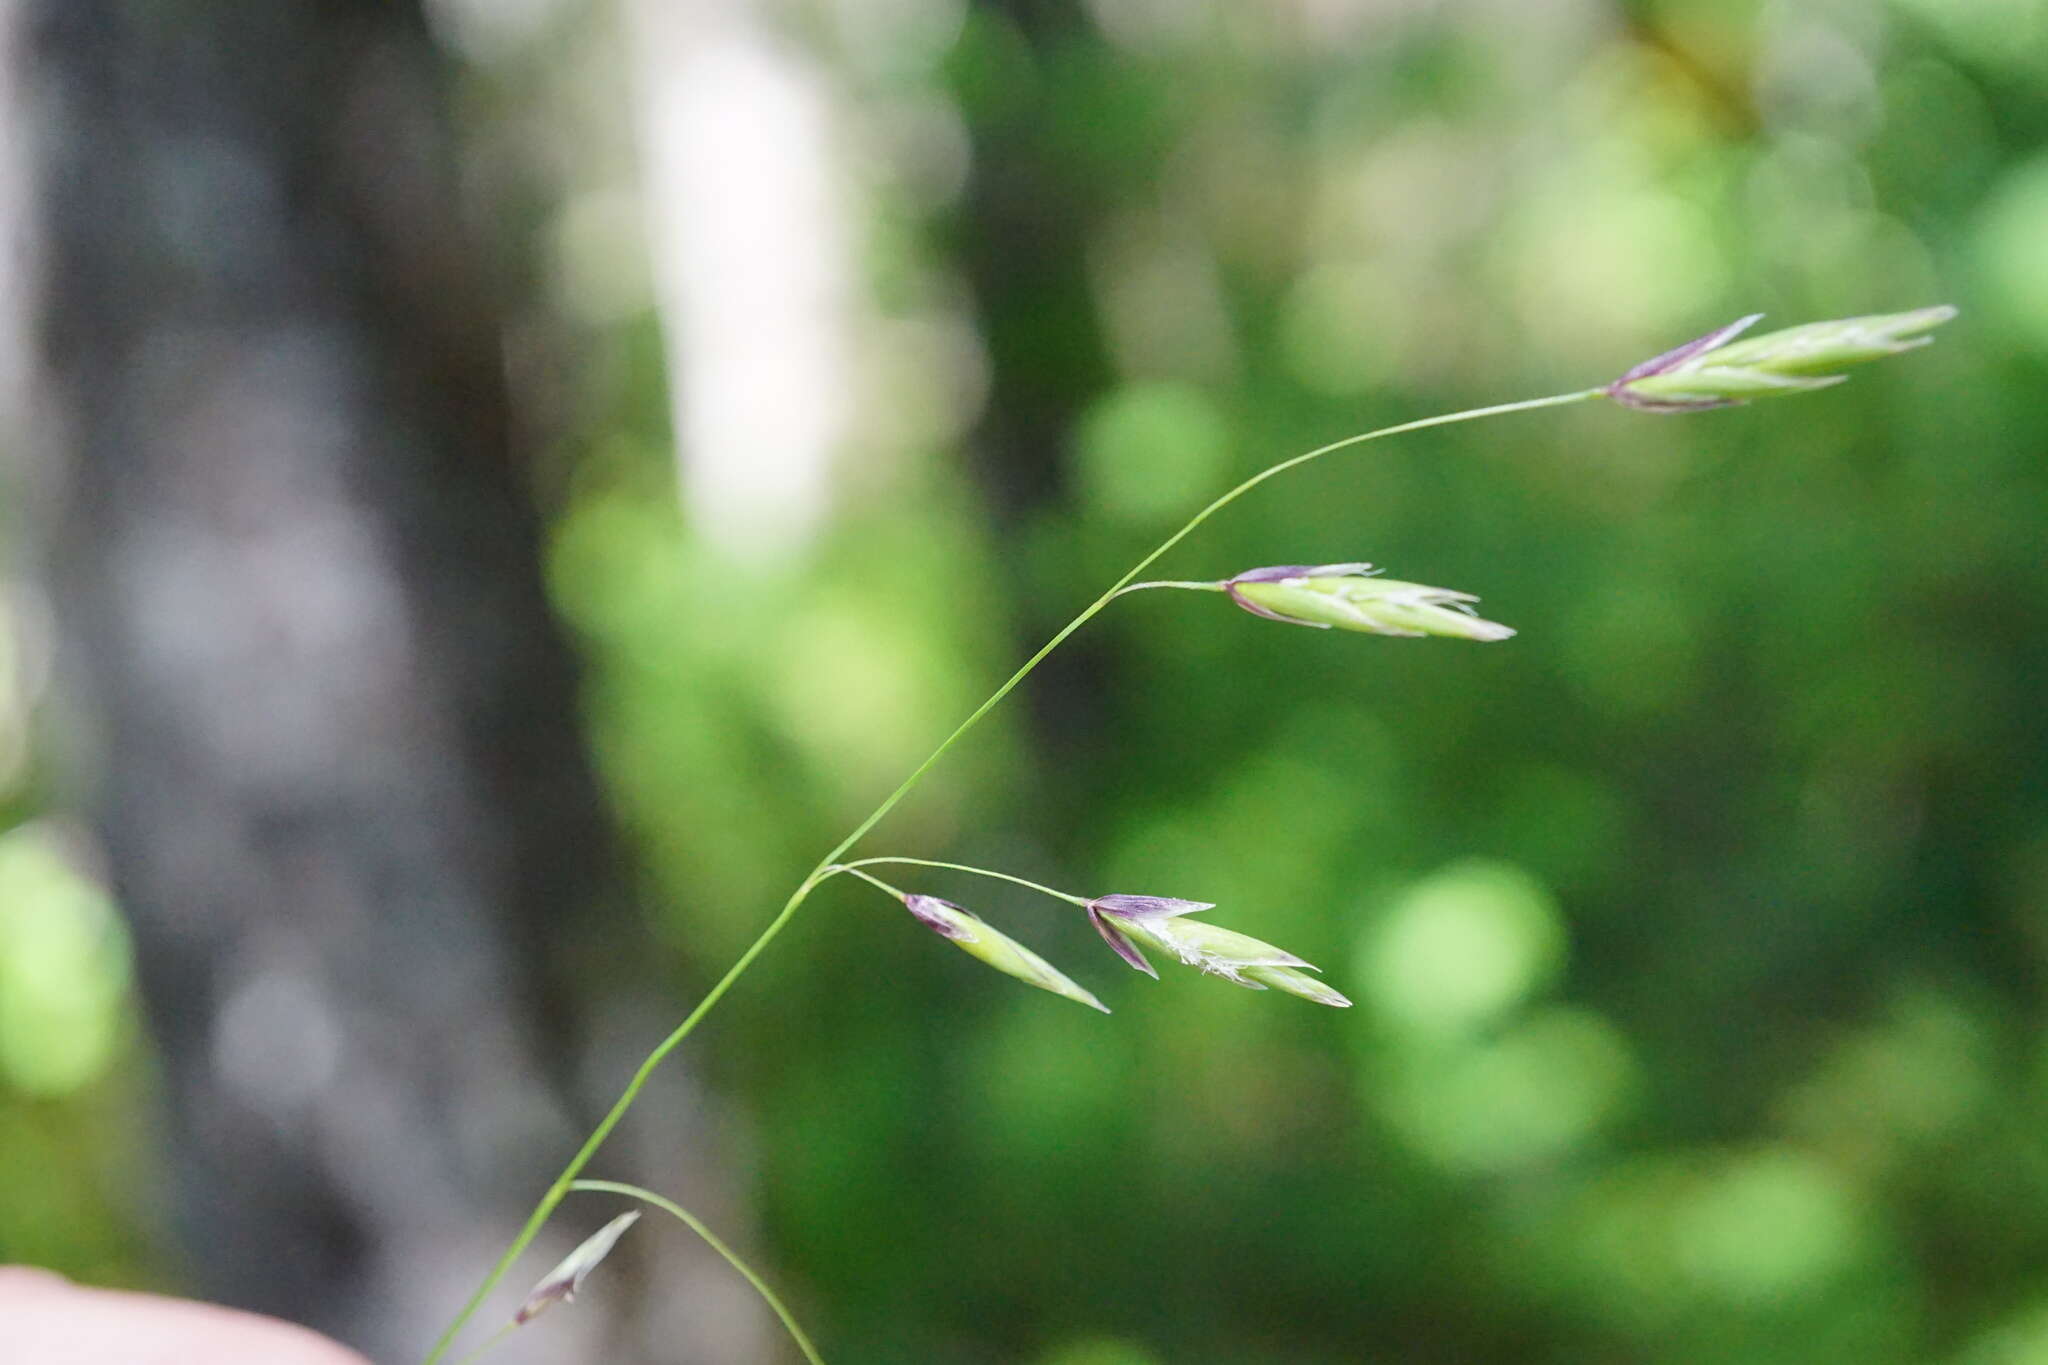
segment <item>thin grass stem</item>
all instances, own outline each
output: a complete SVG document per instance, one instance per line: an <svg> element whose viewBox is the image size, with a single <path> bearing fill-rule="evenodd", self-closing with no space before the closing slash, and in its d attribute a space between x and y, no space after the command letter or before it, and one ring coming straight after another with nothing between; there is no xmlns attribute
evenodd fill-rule
<svg viewBox="0 0 2048 1365"><path fill-rule="evenodd" d="M1087 899L1066 893L1009 873L967 864L900 856L862 858L851 863L839 864L827 871L844 871L862 875L859 870L864 867L887 864L918 866L957 871L1016 884L1077 906L1087 906Z"/></svg>
<svg viewBox="0 0 2048 1365"><path fill-rule="evenodd" d="M1564 406L1602 397L1602 390L1590 389L1422 418L1342 438L1267 467L1215 498L1140 560L1029 657L815 865L764 929L675 1029L652 1049L617 1099L546 1192L507 1249L425 1356L421 1365L435 1365L444 1359L461 1331L531 1242L579 1175L640 1094L652 1073L686 1038L790 922L801 905L854 845L890 814L942 758L1064 642L1097 615L1144 572L1217 513L1271 478L1319 459L1376 440L1420 430L1532 410Z"/></svg>
<svg viewBox="0 0 2048 1365"><path fill-rule="evenodd" d="M612 1181L579 1179L570 1184L571 1191L621 1194L637 1199L677 1218L733 1267L757 1292L777 1316L810 1365L825 1365L815 1346L777 1294L746 1262L700 1220L681 1206L663 1196L635 1185Z"/></svg>
<svg viewBox="0 0 2048 1365"><path fill-rule="evenodd" d="M886 893L899 899L903 898L905 893L886 882L862 870L860 864L841 864L827 870L827 875L843 872L853 875L882 890ZM871 861L886 861L884 860L867 860Z"/></svg>

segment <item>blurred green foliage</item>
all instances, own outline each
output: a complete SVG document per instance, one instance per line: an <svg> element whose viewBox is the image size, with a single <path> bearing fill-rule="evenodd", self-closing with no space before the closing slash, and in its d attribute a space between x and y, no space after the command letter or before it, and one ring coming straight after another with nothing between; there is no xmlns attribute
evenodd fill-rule
<svg viewBox="0 0 2048 1365"><path fill-rule="evenodd" d="M753 935L797 877L1029 649L1220 486L1302 448L1389 421L1604 382L1635 361L1751 309L1777 324L1952 301L1965 310L1934 346L1797 401L1676 419L1587 407L1408 437L1334 459L1261 491L1160 565L1175 577L1366 557L1412 579L1472 589L1521 636L1490 648L1290 631L1198 597L1148 593L1117 605L863 847L991 864L1080 892L1145 891L1222 902L1233 925L1302 952L1360 1004L1344 1014L1173 973L1153 984L1120 968L1078 918L1020 893L937 874L917 884L1003 924L1105 997L1108 1020L993 977L853 885L830 887L708 1026L699 1056L758 1144L762 1256L835 1360L1083 1365L1658 1361L1659 1365L2026 1365L2048 1361L2048 554L2048 0L1239 3L1118 0L1012 8L905 3L805 9L792 31L834 74L855 119L914 98L964 121L976 188L951 195L881 175L862 202L874 328L956 297L995 367L981 430L1048 433L1007 452L924 413L929 390L880 364L896 437L861 448L821 538L774 565L729 561L678 510L646 308L597 328L554 546L558 598L591 652L590 716L689 1001ZM44 996L0 998L0 1164L16 1171L48 1126L93 1133L124 1121L106 1082L59 1099L102 1054L117 966L98 911L12 843L0 847L0 985L31 977ZM0 1208L0 1251L105 1275L104 1164L75 1155L32 1204ZM1083 253L1062 280L1001 266L1005 183L1045 197ZM31 1008L91 1017L27 1050L16 1021Z"/></svg>

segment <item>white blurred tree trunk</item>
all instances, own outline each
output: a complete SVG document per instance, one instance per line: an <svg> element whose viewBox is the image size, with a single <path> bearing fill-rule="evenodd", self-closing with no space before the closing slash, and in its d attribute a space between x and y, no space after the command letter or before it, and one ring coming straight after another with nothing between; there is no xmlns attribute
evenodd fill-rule
<svg viewBox="0 0 2048 1365"><path fill-rule="evenodd" d="M659 311L668 348L669 383L684 505L694 533L737 559L770 566L805 547L827 514L834 460L846 438L853 380L848 346L854 272L845 185L840 182L832 96L816 60L773 37L760 0L630 0L622 7L630 39L641 165Z"/></svg>

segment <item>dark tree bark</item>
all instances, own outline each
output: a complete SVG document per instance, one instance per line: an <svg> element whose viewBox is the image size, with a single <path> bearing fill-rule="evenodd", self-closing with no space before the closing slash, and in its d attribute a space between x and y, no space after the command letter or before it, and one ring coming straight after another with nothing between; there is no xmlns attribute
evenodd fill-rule
<svg viewBox="0 0 2048 1365"><path fill-rule="evenodd" d="M84 793L134 933L147 1018L163 1061L172 1198L195 1291L311 1323L388 1360L414 1355L463 1296L566 1151L573 978L629 936L608 821L579 736L572 659L543 595L537 521L513 446L492 290L459 217L437 62L417 4L393 0L20 0L19 73L34 129L42 283L34 382L47 524L42 531Z"/></svg>
<svg viewBox="0 0 2048 1365"><path fill-rule="evenodd" d="M1059 122L1051 102L1060 94L1045 67L1089 35L1087 21L1075 0L989 0L986 8L1013 27L1021 50L1010 59L1029 69L1006 73L1002 97L970 103L973 167L961 213L957 247L966 269L989 359L990 389L971 447L977 470L1005 533L1031 525L1034 513L1066 496L1067 458L1080 416L1115 382L1088 264L1088 250L1119 189L1065 161L1049 130ZM1026 694L1038 740L1060 756L1055 768L1082 762L1104 749L1103 681L1113 664L1098 637L1084 634L1047 660L1027 686ZM1058 616L1026 625L1020 642L1027 651L1060 624Z"/></svg>

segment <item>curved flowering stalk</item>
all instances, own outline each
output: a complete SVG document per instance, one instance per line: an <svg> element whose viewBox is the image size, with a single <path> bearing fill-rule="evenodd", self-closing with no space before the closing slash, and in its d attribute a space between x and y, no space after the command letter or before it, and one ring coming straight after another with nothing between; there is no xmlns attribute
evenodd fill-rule
<svg viewBox="0 0 2048 1365"><path fill-rule="evenodd" d="M541 1197L519 1233L428 1352L422 1365L443 1361L462 1330L574 1186L577 1177L632 1106L661 1062L676 1050L785 927L820 884L840 870L840 859L890 813L949 751L1065 641L1125 591L1138 587L1178 587L1227 592L1245 609L1286 622L1386 634L1445 634L1471 639L1503 639L1507 628L1477 619L1466 594L1364 577L1364 565L1284 566L1217 582L1138 583L1139 576L1222 509L1272 478L1333 454L1393 435L1604 398L1641 411L1687 412L1822 386L1839 378L1821 372L1923 345L1923 334L1954 316L1954 309L1941 307L1808 325L1730 345L1751 317L1645 362L1605 386L1427 417L1348 436L1268 466L1210 501L1070 620L958 724L930 754L815 864L756 938L679 1024L649 1052L620 1095ZM1110 910L1096 913L1130 945L1140 939L1180 960L1248 986L1282 988L1315 1000L1327 988L1300 974L1305 964L1278 960L1254 962L1232 953L1269 957L1281 950L1208 926L1190 929L1189 910L1152 916Z"/></svg>

